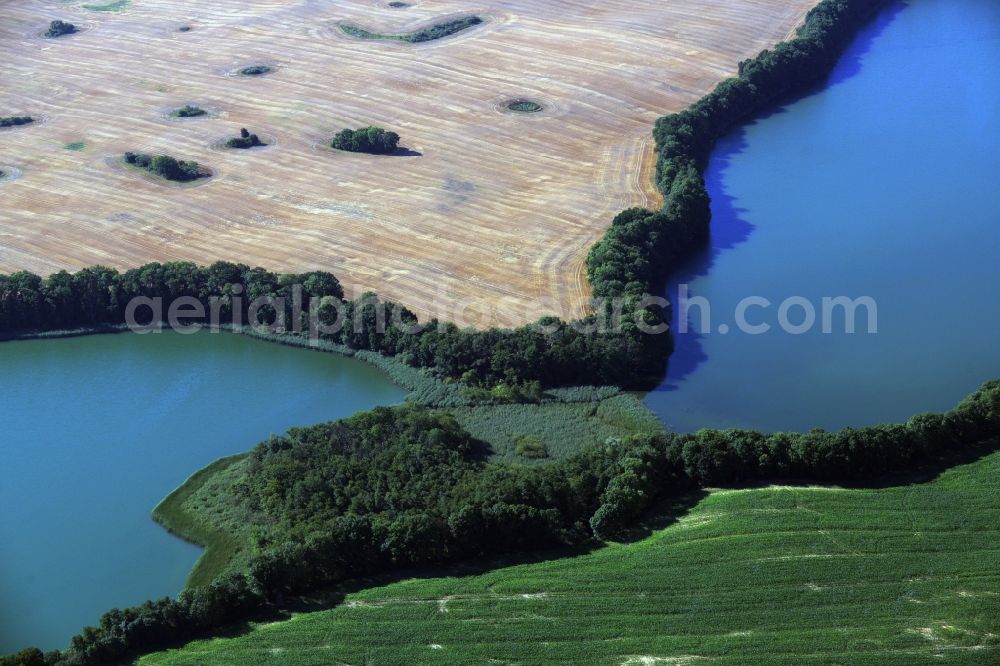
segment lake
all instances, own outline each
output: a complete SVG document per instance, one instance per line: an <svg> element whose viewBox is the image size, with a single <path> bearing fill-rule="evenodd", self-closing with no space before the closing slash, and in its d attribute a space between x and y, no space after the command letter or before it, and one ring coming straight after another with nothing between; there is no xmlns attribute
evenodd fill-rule
<svg viewBox="0 0 1000 666"><path fill-rule="evenodd" d="M281 346L232 334L103 335L77 338L0 343L0 420L3 462L0 500L0 655L32 644L46 649L66 647L70 637L111 609L178 593L201 550L168 534L149 518L153 507L191 474L219 457L248 450L260 441L296 425L308 425L401 401L405 393L372 367L350 358Z"/></svg>
<svg viewBox="0 0 1000 666"><path fill-rule="evenodd" d="M703 309L688 307L689 333L678 333L667 379L645 401L671 428L687 432L703 427L748 427L771 431L838 427L904 420L916 412L947 410L986 379L1000 377L1000 100L1000 4L993 0L917 0L892 4L856 39L825 86L732 133L719 143L706 174L714 204L711 246L670 280L666 295L676 301L679 284L688 284L690 297L704 297L710 306L710 321L704 321ZM823 297L872 298L878 332L868 333L867 309L858 308L855 334L846 334L844 310L830 310L830 333L823 333ZM805 333L796 332L807 320L810 306L817 320ZM751 326L770 325L765 334L739 325L740 320ZM778 309L790 298L789 306L782 320ZM742 300L744 320L735 316Z"/></svg>

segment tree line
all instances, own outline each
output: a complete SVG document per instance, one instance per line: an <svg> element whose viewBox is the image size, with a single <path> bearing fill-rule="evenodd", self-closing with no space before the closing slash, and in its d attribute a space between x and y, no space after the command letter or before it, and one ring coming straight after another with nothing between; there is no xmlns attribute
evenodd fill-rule
<svg viewBox="0 0 1000 666"><path fill-rule="evenodd" d="M161 298L166 303L182 297L196 298L208 310L215 298L220 323L247 322L254 313L250 310L254 300L260 297L292 299L292 285L301 285L305 307L312 305L314 299L331 298L339 301L343 296L343 290L335 275L321 271L281 275L243 264L217 262L205 268L189 262L153 263L123 272L105 267L86 268L74 273L60 271L44 279L24 271L0 277L0 336L10 337L29 331L66 330L124 323L127 304L136 297ZM256 314L258 321L274 320L278 313L261 307Z"/></svg>

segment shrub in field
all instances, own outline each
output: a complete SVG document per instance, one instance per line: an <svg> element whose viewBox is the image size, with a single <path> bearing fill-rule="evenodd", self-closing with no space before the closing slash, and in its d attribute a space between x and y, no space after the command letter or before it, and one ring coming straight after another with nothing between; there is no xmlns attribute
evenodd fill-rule
<svg viewBox="0 0 1000 666"><path fill-rule="evenodd" d="M50 38L55 38L77 32L77 28L73 24L59 20L55 20L50 23L49 27L44 36Z"/></svg>
<svg viewBox="0 0 1000 666"><path fill-rule="evenodd" d="M206 111L195 105L188 104L171 112L170 115L174 117L185 118L198 117L206 115Z"/></svg>
<svg viewBox="0 0 1000 666"><path fill-rule="evenodd" d="M476 16L469 16L446 21L411 33L401 34L390 34L374 32L352 24L341 24L340 27L343 32L357 39L372 40L394 40L415 43L437 40L457 33L468 28L481 24L483 20ZM406 6L403 2L399 5Z"/></svg>
<svg viewBox="0 0 1000 666"><path fill-rule="evenodd" d="M396 151L400 137L397 133L387 131L382 128L371 126L357 130L345 129L339 132L333 139L330 144L332 148L352 152L362 152L374 154L390 154Z"/></svg>
<svg viewBox="0 0 1000 666"><path fill-rule="evenodd" d="M515 100L507 104L507 108L512 111L520 113L536 113L542 111L543 107L538 103L527 100Z"/></svg>
<svg viewBox="0 0 1000 666"><path fill-rule="evenodd" d="M167 155L154 156L131 152L125 152L124 159L126 163L146 170L171 181L180 182L188 182L209 176L200 168L197 162L189 161L182 161Z"/></svg>
<svg viewBox="0 0 1000 666"><path fill-rule="evenodd" d="M19 126L32 123L35 120L29 116L12 116L0 118L0 128Z"/></svg>
<svg viewBox="0 0 1000 666"><path fill-rule="evenodd" d="M272 71L272 67L265 65L255 65L246 67L239 70L239 74L243 76L260 76L268 73Z"/></svg>
<svg viewBox="0 0 1000 666"><path fill-rule="evenodd" d="M405 41L416 43L440 39L457 33L468 28L481 24L483 20L476 16L468 16L436 24L431 27L400 37Z"/></svg>
<svg viewBox="0 0 1000 666"><path fill-rule="evenodd" d="M225 143L226 147L234 149L247 149L255 147L268 145L261 141L256 134L251 134L246 128L242 128L239 137L235 137L228 139Z"/></svg>
<svg viewBox="0 0 1000 666"><path fill-rule="evenodd" d="M159 175L168 180L183 182L187 182L205 176L199 169L198 164L192 161L181 161L166 155L160 155L152 158L148 168L150 172Z"/></svg>

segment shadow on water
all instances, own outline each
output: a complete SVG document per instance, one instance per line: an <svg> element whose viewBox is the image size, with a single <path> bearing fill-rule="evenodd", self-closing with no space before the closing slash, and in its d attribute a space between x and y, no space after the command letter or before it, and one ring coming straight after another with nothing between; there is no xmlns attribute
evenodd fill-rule
<svg viewBox="0 0 1000 666"><path fill-rule="evenodd" d="M861 29L838 60L830 74L816 83L789 95L770 109L758 114L748 125L786 113L790 106L845 82L861 74L866 56L871 52L875 42L892 24L909 5L903 0L894 0L878 12L866 26Z"/></svg>
<svg viewBox="0 0 1000 666"><path fill-rule="evenodd" d="M748 146L745 129L741 128L720 140L707 167L705 174L706 186L712 196L712 218L709 242L706 247L686 261L668 281L665 288L666 296L674 306L671 315L671 329L674 333L674 350L669 360L665 381L656 390L669 391L678 389L677 383L693 373L701 363L707 360L703 342L705 336L691 320L683 332L680 323L680 309L677 305L680 285L689 285L696 280L709 274L715 262L722 253L738 246L749 238L755 227L744 218L747 210L737 207L735 198L725 192L725 174L735 157L743 153ZM688 287L688 298L699 295Z"/></svg>
<svg viewBox="0 0 1000 666"><path fill-rule="evenodd" d="M715 262L722 253L738 246L748 240L755 226L746 219L747 210L738 206L735 197L726 191L726 175L734 160L748 150L747 128L773 117L786 113L790 106L861 74L864 58L871 50L875 41L908 6L903 0L896 0L877 13L871 23L861 30L828 77L820 82L793 95L734 130L717 142L705 172L706 187L712 198L712 220L708 245L689 259L666 281L664 293L674 306L671 318L674 350L670 357L665 377L655 391L673 391L703 363L708 360L704 342L706 332L699 330L697 322L689 320L686 329L682 332L677 304L679 287L709 275ZM697 293L689 288L688 297L697 297Z"/></svg>

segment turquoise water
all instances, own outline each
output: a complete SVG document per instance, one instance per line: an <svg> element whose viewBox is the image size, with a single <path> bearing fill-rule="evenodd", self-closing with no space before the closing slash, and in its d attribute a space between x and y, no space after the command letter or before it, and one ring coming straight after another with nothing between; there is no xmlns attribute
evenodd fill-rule
<svg viewBox="0 0 1000 666"><path fill-rule="evenodd" d="M401 400L404 393L373 368L353 359L275 345L229 334L202 333L194 336L129 334L0 344L0 421L3 462L0 505L0 655L33 644L45 649L66 647L70 637L112 607L122 607L179 592L201 550L167 534L149 518L153 507L191 474L218 457L251 449L256 443L291 426L312 424Z"/></svg>
<svg viewBox="0 0 1000 666"><path fill-rule="evenodd" d="M705 297L712 307L709 331L701 330L701 313L691 308L692 332L679 335L668 378L645 402L669 425L684 432L706 426L793 430L898 421L916 412L946 410L985 380L1000 377L1000 54L1000 4L994 0L916 0L892 5L855 41L826 86L727 136L718 146L707 173L714 214L712 246L668 285L668 295L676 299L677 283L689 283L691 295ZM830 317L832 334L822 334L822 297L872 297L877 305L877 333L870 335L861 309L856 334L844 334L843 316ZM812 304L818 320L811 332L794 336L780 328L778 305L791 296L802 296ZM747 296L765 296L773 306L748 309L746 320L773 326L765 335L743 334L736 325L735 306ZM798 306L788 316L792 324L803 322L804 310Z"/></svg>

